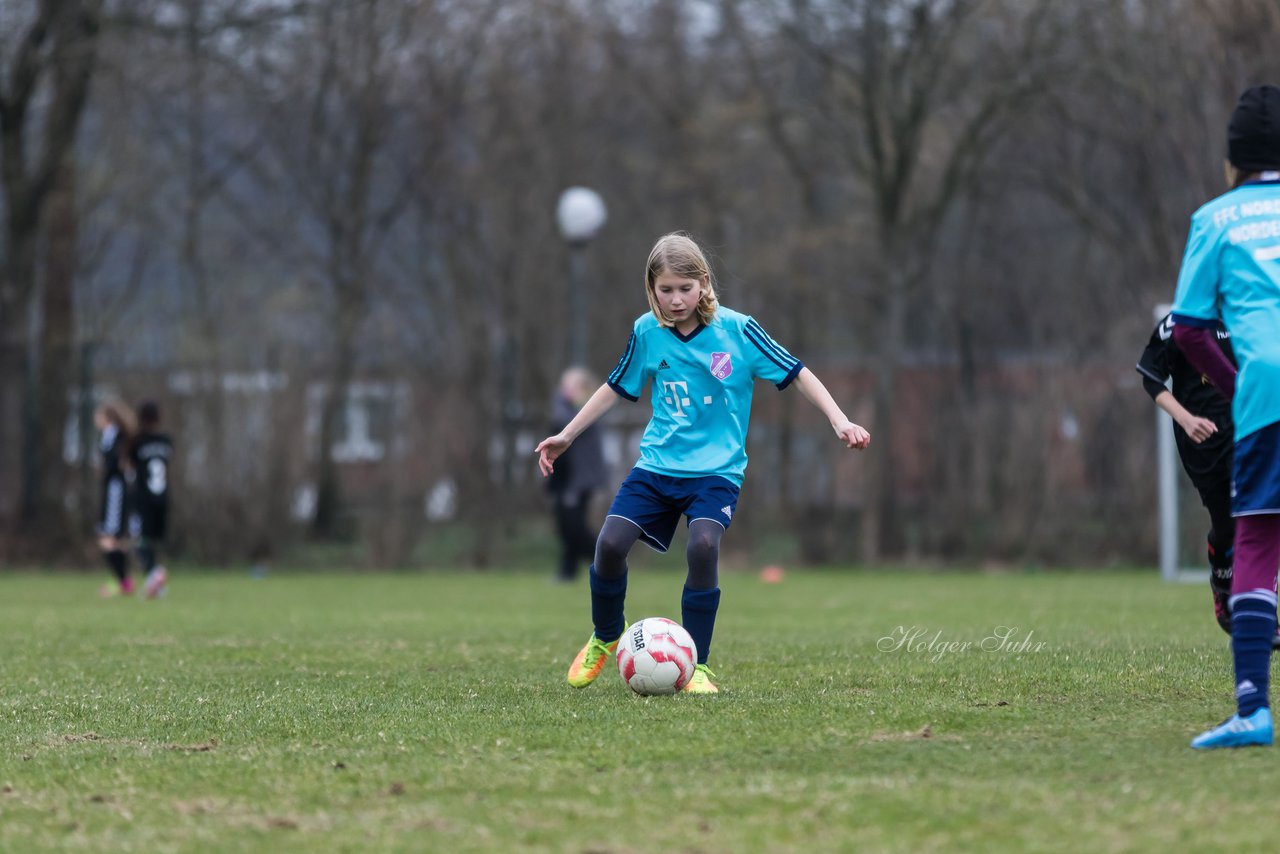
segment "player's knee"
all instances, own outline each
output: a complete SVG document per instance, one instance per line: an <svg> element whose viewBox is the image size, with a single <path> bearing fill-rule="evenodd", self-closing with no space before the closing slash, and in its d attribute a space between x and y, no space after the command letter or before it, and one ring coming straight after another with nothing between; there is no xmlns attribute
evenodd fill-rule
<svg viewBox="0 0 1280 854"><path fill-rule="evenodd" d="M607 527L601 533L595 544L595 553L597 565L614 565L625 560L629 549L629 543L625 542L623 538L611 535Z"/></svg>
<svg viewBox="0 0 1280 854"><path fill-rule="evenodd" d="M691 531L687 548L688 558L692 561L703 562L716 560L718 553L718 538L711 532L705 531Z"/></svg>

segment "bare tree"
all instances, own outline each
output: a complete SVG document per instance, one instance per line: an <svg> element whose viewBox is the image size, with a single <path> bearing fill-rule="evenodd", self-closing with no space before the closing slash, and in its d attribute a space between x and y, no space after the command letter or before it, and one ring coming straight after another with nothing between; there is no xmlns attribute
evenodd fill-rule
<svg viewBox="0 0 1280 854"><path fill-rule="evenodd" d="M923 303L949 212L980 177L989 152L1009 121L1065 73L1060 54L1066 21L1047 3L1012 3L964 0L940 3L911 0L851 0L820 5L796 0L784 11L754 7L795 49L785 51L791 61L817 63L810 73L817 81L809 101L797 99L798 93L766 93L772 138L811 196L814 177L795 154L801 147L788 133L823 139L855 186L845 209L849 228L864 218L873 230L861 265L876 284L865 300L877 322L864 330L874 335L874 414L871 427L878 448L868 461L870 498L863 517L862 551L868 561L902 545L895 468L896 425L894 419L899 368L908 348L913 315Z"/></svg>
<svg viewBox="0 0 1280 854"><path fill-rule="evenodd" d="M1090 288L1088 304L1147 320L1146 312L1156 301L1170 298L1191 210L1225 189L1220 164L1226 153L1223 128L1238 92L1251 83L1276 78L1280 64L1265 46L1280 33L1280 8L1262 2L1171 3L1148 0L1123 7L1100 1L1076 20L1081 63L1075 86L1054 91L1035 116L1035 132L1049 147L1014 162L1018 182L1045 193L1106 250L1116 268L1113 276L1081 284ZM1135 40L1147 45L1140 53L1132 48Z"/></svg>
<svg viewBox="0 0 1280 854"><path fill-rule="evenodd" d="M316 467L317 501L311 529L319 537L333 537L339 530L342 504L340 482L331 452L345 412L348 391L360 357L360 334L381 278L379 256L407 202L416 158L389 158L390 146L402 127L399 99L407 97L400 66L418 29L414 23L421 10L381 0L358 4L334 0L317 4L314 16L291 38L269 86L263 90L270 174L276 176L278 191L297 204L300 215L291 225L290 243L324 301L323 314L329 337L326 356L327 380L321 387L319 445Z"/></svg>
<svg viewBox="0 0 1280 854"><path fill-rule="evenodd" d="M876 436L871 455L839 459L803 406L761 395L752 431L753 485L741 510L805 529L813 560L859 544L865 555L1046 555L1056 545L1140 555L1108 522L1143 523L1146 409L1123 383L1151 301L1169 294L1188 212L1219 187L1220 128L1241 85L1275 78L1279 8L1259 0L1088 0L1067 4L1036 0L543 0L536 3L364 0L34 0L0 5L0 133L6 225L0 302L0 489L38 484L20 496L0 495L0 516L60 501L56 461L77 335L83 401L98 383L129 391L199 377L181 393L191 442L191 499L190 542L202 557L229 558L259 528L281 528L292 487L314 480L320 496L310 530L325 537L355 528L373 563L405 563L419 532L423 495L442 479L454 481L473 563L495 564L522 516L540 509L528 440L537 432L575 310L592 326L591 365L607 371L643 303L639 263L658 233L686 227L710 247L726 303L753 313L825 378ZM571 289L552 213L559 192L582 182L605 195L611 222L593 244L589 294ZM334 461L348 408L371 378L396 389L383 459ZM221 379L264 367L290 374L286 386L248 406ZM317 435L299 443L310 388L320 391ZM610 413L637 429L647 416L643 406ZM863 512L857 540L842 522L851 507Z"/></svg>
<svg viewBox="0 0 1280 854"><path fill-rule="evenodd" d="M8 6L14 26L2 28L9 37L5 67L0 84L0 179L3 183L6 216L4 265L0 288L0 349L25 358L25 394L22 409L0 414L4 418L22 417L21 516L25 535L53 543L63 515L59 500L62 490L59 443L40 436L59 436L66 411L65 393L72 370L72 264L55 263L43 280L38 280L37 246L43 225L62 231L52 242L63 251L74 245L73 205L63 202L51 222L44 221L46 207L55 195L74 193L72 148L88 96L95 63L101 12L100 0L41 1L24 20ZM30 303L39 294L37 307Z"/></svg>

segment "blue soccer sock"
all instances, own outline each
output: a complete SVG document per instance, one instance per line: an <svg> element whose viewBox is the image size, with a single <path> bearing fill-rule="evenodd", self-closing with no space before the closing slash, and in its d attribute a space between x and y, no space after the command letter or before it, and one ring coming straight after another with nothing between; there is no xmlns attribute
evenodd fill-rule
<svg viewBox="0 0 1280 854"><path fill-rule="evenodd" d="M608 644L619 638L625 629L624 605L627 586L627 576L624 574L615 579L607 579L600 576L594 564L589 568L589 583L591 592L592 612L595 636Z"/></svg>
<svg viewBox="0 0 1280 854"><path fill-rule="evenodd" d="M696 644L699 664L707 664L721 592L718 587L705 590L690 589L687 585L683 588L682 601L682 623Z"/></svg>
<svg viewBox="0 0 1280 854"><path fill-rule="evenodd" d="M1232 645L1234 663L1238 712L1241 717L1247 717L1262 707L1269 707L1269 678L1272 643L1277 627L1276 594L1271 590L1251 589L1233 596L1230 601Z"/></svg>

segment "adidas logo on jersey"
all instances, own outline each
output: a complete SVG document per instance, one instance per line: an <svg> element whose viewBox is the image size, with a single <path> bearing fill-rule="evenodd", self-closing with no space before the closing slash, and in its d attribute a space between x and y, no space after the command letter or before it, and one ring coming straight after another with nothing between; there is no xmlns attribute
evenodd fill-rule
<svg viewBox="0 0 1280 854"><path fill-rule="evenodd" d="M658 370L670 369L664 358L658 366Z"/></svg>
<svg viewBox="0 0 1280 854"><path fill-rule="evenodd" d="M733 512L731 506L727 505L721 508L721 512L728 518L732 521Z"/></svg>

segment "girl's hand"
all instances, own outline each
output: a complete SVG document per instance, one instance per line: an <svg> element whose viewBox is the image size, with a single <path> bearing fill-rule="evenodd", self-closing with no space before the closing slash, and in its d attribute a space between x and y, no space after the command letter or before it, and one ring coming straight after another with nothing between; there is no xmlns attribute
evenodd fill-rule
<svg viewBox="0 0 1280 854"><path fill-rule="evenodd" d="M539 454L539 467L543 476L549 476L553 471L553 464L556 459L565 452L572 442L564 438L562 433L545 439L535 448L535 453Z"/></svg>
<svg viewBox="0 0 1280 854"><path fill-rule="evenodd" d="M848 448L861 450L867 448L871 440L871 436L867 430L860 426L851 422L847 422L841 427L837 428L836 432L840 439L845 442Z"/></svg>
<svg viewBox="0 0 1280 854"><path fill-rule="evenodd" d="M1197 444L1201 443L1217 432L1217 426L1212 420L1195 416L1189 416L1181 425L1188 436Z"/></svg>

